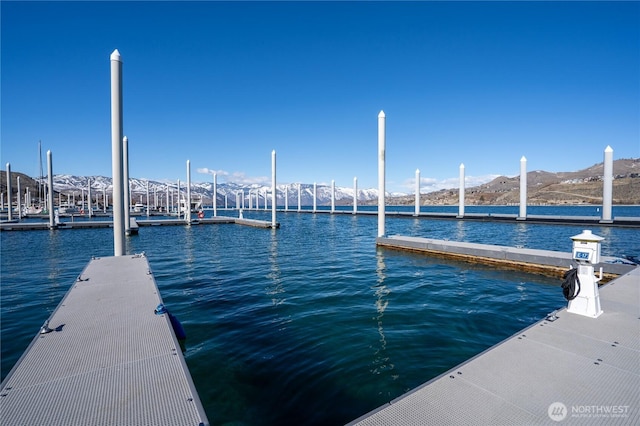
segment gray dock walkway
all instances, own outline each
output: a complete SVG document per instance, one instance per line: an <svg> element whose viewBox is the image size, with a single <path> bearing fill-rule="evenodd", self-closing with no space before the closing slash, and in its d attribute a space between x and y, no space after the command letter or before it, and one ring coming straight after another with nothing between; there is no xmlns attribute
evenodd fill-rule
<svg viewBox="0 0 640 426"><path fill-rule="evenodd" d="M387 237L379 237L375 240L377 245L385 248L422 253L432 256L474 263L486 264L503 268L542 274L557 277L561 277L574 263L571 252L563 252L473 243L441 240L420 237L398 236L391 236ZM601 263L594 265L596 272L602 266L604 276L603 283L630 271L638 266L627 260L608 256L601 256Z"/></svg>
<svg viewBox="0 0 640 426"><path fill-rule="evenodd" d="M640 269L636 269L600 288L600 298L603 314L596 319L569 313L564 309L557 312L555 320L546 319L537 323L453 369L351 423L358 426L389 425L602 425L640 425Z"/></svg>
<svg viewBox="0 0 640 426"><path fill-rule="evenodd" d="M37 335L3 382L0 389L0 425L207 425L208 421L167 315L155 315L154 310L162 300L145 255L93 258L49 318L50 333Z"/></svg>

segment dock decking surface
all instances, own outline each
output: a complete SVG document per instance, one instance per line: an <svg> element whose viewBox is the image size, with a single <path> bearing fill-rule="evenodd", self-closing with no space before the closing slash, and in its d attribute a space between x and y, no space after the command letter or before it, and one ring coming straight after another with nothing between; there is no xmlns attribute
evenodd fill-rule
<svg viewBox="0 0 640 426"><path fill-rule="evenodd" d="M50 317L49 327L54 330L45 334L38 334L4 381L0 390L0 425L204 425L208 422L167 315L155 315L154 310L162 301L146 257L137 255L92 259Z"/></svg>
<svg viewBox="0 0 640 426"><path fill-rule="evenodd" d="M540 321L510 338L373 412L355 420L352 424L361 426L390 425L567 425L640 424L640 267L600 288L600 298L603 314L596 319L569 313L564 308L556 313L557 319Z"/></svg>

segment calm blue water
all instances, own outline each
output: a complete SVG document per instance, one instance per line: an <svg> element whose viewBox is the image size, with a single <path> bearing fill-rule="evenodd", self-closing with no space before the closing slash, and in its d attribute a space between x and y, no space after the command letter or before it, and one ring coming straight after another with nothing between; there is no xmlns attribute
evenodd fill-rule
<svg viewBox="0 0 640 426"><path fill-rule="evenodd" d="M281 228L275 231L235 225L141 227L139 235L128 239L128 253L146 251L165 304L180 318L188 334L185 356L211 424L343 424L419 385L538 320L566 303L556 279L453 262L375 248L376 216L279 213ZM1 309L2 375L3 379L91 257L113 255L111 229L1 232ZM517 223L466 222L407 218L386 220L386 233L564 251L571 250L571 236L581 233L582 227ZM602 255L640 255L640 241L638 229L591 227L593 232L606 238L602 247ZM245 217L270 220L270 212L245 212ZM548 214L598 215L586 213L578 208ZM640 207L631 207L628 213L613 216L640 216Z"/></svg>

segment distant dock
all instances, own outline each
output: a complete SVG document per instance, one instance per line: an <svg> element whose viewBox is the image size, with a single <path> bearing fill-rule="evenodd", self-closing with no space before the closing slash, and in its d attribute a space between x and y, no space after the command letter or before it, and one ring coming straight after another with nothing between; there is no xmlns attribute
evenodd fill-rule
<svg viewBox="0 0 640 426"><path fill-rule="evenodd" d="M195 388L167 313L159 315L153 311L162 301L145 255L98 258L91 260L17 363L2 383L0 390L0 425L84 425L95 424L132 425L207 425L208 421Z"/></svg>
<svg viewBox="0 0 640 426"><path fill-rule="evenodd" d="M475 213L466 213L459 217L457 213L435 212L421 212L417 215L413 212L402 211L394 210L394 206L388 206L385 212L385 216L393 218L472 221L515 223L529 223L533 224L591 226L622 227L640 228L640 217L615 217L610 221L602 221L601 218L593 216L566 216L544 215L529 215L525 218L520 218L515 214ZM308 209L294 210L295 209L284 210L280 209L279 212L288 213L311 213L326 214L349 215L364 215L377 216L378 212L374 211L359 210L355 213L351 210L338 210L320 209L312 210Z"/></svg>
<svg viewBox="0 0 640 426"><path fill-rule="evenodd" d="M398 236L391 236L387 237L378 237L375 242L378 246L390 249L422 253L434 257L488 265L496 267L546 275L559 278L568 270L573 263L571 253L545 250L521 248L473 243L441 240L420 237ZM603 283L635 269L639 266L620 258L601 256L601 263L594 265L596 270L603 268Z"/></svg>
<svg viewBox="0 0 640 426"><path fill-rule="evenodd" d="M394 425L486 425L515 424L538 425L566 424L571 425L640 424L640 340L638 336L638 317L640 310L640 267L600 288L600 299L604 313L596 319L570 313L563 309L519 332L510 338L402 396L350 423L359 426Z"/></svg>
<svg viewBox="0 0 640 426"><path fill-rule="evenodd" d="M252 219L238 218L227 216L217 216L217 217L194 219L189 223L182 219L139 219L131 218L131 229L137 233L138 227L161 226L189 226L219 224L236 224L261 228L272 228L272 222ZM65 230L66 229L86 229L109 228L113 228L113 222L106 220L81 220L83 221L62 222L55 226L55 229ZM49 226L48 222L19 222L13 221L9 222L0 223L0 231L48 230ZM276 227L279 227L279 223L276 223Z"/></svg>

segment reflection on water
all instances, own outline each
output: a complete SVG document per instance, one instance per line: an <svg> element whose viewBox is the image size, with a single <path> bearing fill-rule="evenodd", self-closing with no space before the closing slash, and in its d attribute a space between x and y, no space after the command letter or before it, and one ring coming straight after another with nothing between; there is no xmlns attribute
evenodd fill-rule
<svg viewBox="0 0 640 426"><path fill-rule="evenodd" d="M270 271L267 277L269 281L269 284L266 289L266 292L271 298L272 305L276 306L282 304L285 300L284 294L285 292L281 275L281 270L278 261L278 245L277 232L275 229L271 229L270 236L269 257Z"/></svg>
<svg viewBox="0 0 640 426"><path fill-rule="evenodd" d="M458 241L465 241L466 237L466 226L467 222L463 221L457 221L456 224L456 229L455 240Z"/></svg>
<svg viewBox="0 0 640 426"><path fill-rule="evenodd" d="M383 317L389 303L387 296L391 293L385 283L386 275L386 267L384 259L384 255L382 250L377 250L376 255L376 273L378 278L374 289L375 303L377 315L375 318L379 337L379 347L375 348L372 373L375 374L380 374L384 371L393 369L393 364L390 363L390 359L386 352L387 343L383 325Z"/></svg>
<svg viewBox="0 0 640 426"><path fill-rule="evenodd" d="M527 248L528 242L528 233L527 224L523 223L516 223L515 227L514 242L514 246L518 248Z"/></svg>

